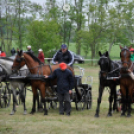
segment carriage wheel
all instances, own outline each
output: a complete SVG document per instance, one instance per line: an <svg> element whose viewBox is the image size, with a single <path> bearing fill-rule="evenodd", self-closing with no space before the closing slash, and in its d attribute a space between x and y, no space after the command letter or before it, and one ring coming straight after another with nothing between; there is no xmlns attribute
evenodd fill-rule
<svg viewBox="0 0 134 134"><path fill-rule="evenodd" d="M92 105L92 94L90 89L87 94L87 109L91 109Z"/></svg>
<svg viewBox="0 0 134 134"><path fill-rule="evenodd" d="M5 108L9 106L10 105L11 97L11 92L7 85L3 86L0 88L0 106L1 108Z"/></svg>
<svg viewBox="0 0 134 134"><path fill-rule="evenodd" d="M82 97L80 101L78 101L77 96L76 94L76 100L75 104L76 106L76 110L83 110L86 106L86 101L85 92L83 88L79 89L81 90L81 93Z"/></svg>

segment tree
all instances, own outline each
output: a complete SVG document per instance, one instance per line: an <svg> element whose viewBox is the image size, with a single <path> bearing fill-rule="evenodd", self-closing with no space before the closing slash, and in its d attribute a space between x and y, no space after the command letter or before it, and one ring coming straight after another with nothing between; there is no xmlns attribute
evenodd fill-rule
<svg viewBox="0 0 134 134"><path fill-rule="evenodd" d="M36 21L32 21L30 25L26 28L28 28L27 40L30 45L32 45L33 49L33 50L37 52L38 49L41 48L44 50L45 55L47 55L48 51L54 49L56 50L59 49L60 41L61 43L61 38L59 34L60 31L59 26L54 20L49 21L49 20L44 21L40 21L34 20Z"/></svg>

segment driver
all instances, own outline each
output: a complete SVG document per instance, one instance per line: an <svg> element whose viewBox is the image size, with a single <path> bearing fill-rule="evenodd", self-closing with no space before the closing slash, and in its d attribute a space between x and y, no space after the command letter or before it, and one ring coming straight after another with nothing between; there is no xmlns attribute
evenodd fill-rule
<svg viewBox="0 0 134 134"><path fill-rule="evenodd" d="M58 51L56 53L53 57L52 59L52 63L54 64L58 64L62 62L63 62L69 65L70 66L72 66L74 62L74 55L70 52L65 44L62 44L61 47L62 48Z"/></svg>

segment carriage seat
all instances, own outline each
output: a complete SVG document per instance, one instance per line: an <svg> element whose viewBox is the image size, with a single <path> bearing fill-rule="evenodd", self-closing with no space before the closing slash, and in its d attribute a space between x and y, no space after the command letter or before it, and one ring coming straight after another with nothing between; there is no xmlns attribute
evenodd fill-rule
<svg viewBox="0 0 134 134"><path fill-rule="evenodd" d="M78 75L75 75L75 81L77 86L83 85L82 84L82 76Z"/></svg>
<svg viewBox="0 0 134 134"><path fill-rule="evenodd" d="M84 83L86 84L82 84L81 87L85 89L91 90L92 88L92 86L88 84Z"/></svg>

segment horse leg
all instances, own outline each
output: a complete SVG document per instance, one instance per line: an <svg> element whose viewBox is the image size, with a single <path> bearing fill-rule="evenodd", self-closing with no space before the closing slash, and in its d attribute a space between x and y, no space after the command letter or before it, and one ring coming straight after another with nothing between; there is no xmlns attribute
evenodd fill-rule
<svg viewBox="0 0 134 134"><path fill-rule="evenodd" d="M122 104L122 111L121 116L125 116L126 108L126 96L122 95L122 102L121 100Z"/></svg>
<svg viewBox="0 0 134 134"><path fill-rule="evenodd" d="M41 92L41 100L44 105L44 115L48 115L48 111L46 107L45 94L45 84L43 83L41 83L39 88Z"/></svg>
<svg viewBox="0 0 134 134"><path fill-rule="evenodd" d="M131 103L132 101L131 96L128 96L127 101L127 117L131 117Z"/></svg>
<svg viewBox="0 0 134 134"><path fill-rule="evenodd" d="M109 100L109 109L107 117L108 116L112 116L112 104L113 100L114 90L115 88L114 87L110 87L110 91Z"/></svg>
<svg viewBox="0 0 134 134"><path fill-rule="evenodd" d="M37 98L38 110L39 111L43 111L42 103L40 97L41 99L41 94L40 90L36 93L38 93Z"/></svg>
<svg viewBox="0 0 134 134"><path fill-rule="evenodd" d="M95 117L99 117L100 105L102 97L103 89L104 91L104 86L101 86L100 84L99 89L99 93L97 101L97 105Z"/></svg>
<svg viewBox="0 0 134 134"><path fill-rule="evenodd" d="M30 114L34 114L35 112L36 105L37 95L37 89L32 85L33 98L33 104L32 109L30 113Z"/></svg>
<svg viewBox="0 0 134 134"><path fill-rule="evenodd" d="M126 90L125 86L121 83L122 81L120 83L121 95L122 109L121 116L125 116L126 108Z"/></svg>
<svg viewBox="0 0 134 134"><path fill-rule="evenodd" d="M14 115L14 114L16 111L16 105L17 101L16 96L16 89L12 88L13 100L13 108L10 114L10 115Z"/></svg>
<svg viewBox="0 0 134 134"><path fill-rule="evenodd" d="M127 113L127 117L130 117L131 115L131 109L132 97L133 91L133 87L129 87L127 98L127 104L128 108L127 111L128 109Z"/></svg>
<svg viewBox="0 0 134 134"><path fill-rule="evenodd" d="M113 90L113 95L114 99L113 106L113 110L114 112L117 108L117 96L116 89L116 85Z"/></svg>
<svg viewBox="0 0 134 134"><path fill-rule="evenodd" d="M24 113L22 114L26 115L27 113L27 111L25 101L25 87L24 86L20 88L20 97L23 104L24 109Z"/></svg>

